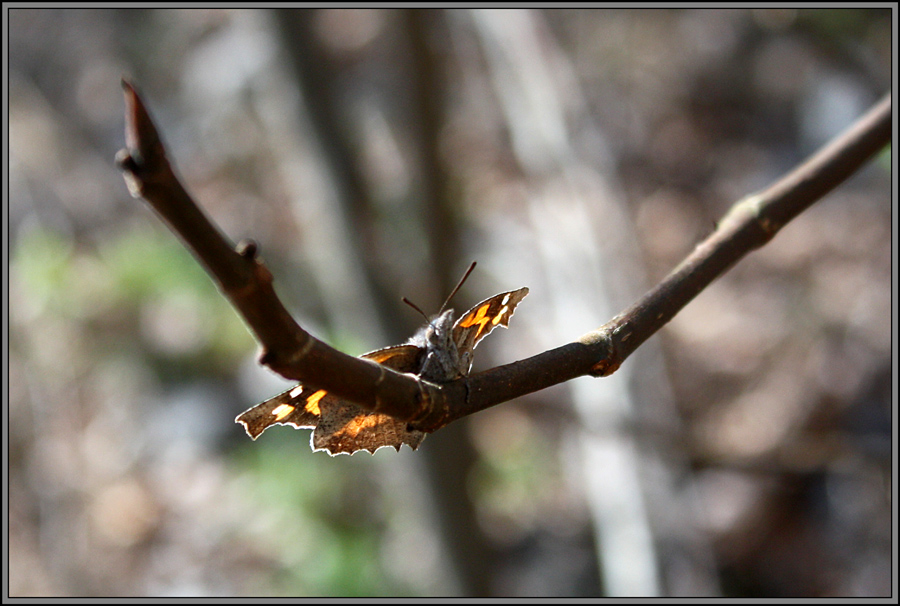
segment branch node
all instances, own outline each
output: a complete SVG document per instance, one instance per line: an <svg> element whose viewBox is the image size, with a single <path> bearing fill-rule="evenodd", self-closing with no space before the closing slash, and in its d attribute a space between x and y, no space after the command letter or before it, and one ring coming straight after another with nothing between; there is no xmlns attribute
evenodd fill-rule
<svg viewBox="0 0 900 606"><path fill-rule="evenodd" d="M302 359L306 357L316 344L316 339L311 336L309 336L305 343L297 350L293 351L287 361L288 364L294 365L299 363Z"/></svg>
<svg viewBox="0 0 900 606"><path fill-rule="evenodd" d="M378 378L374 381L375 397L375 405L372 412L381 412L382 408L382 403L381 390L378 389L385 379L387 374L384 366L380 364L376 363L378 367L379 373Z"/></svg>
<svg viewBox="0 0 900 606"><path fill-rule="evenodd" d="M720 223L720 227L739 229L746 224L748 220L760 228L766 242L771 240L782 226L766 213L766 198L760 194L753 194L735 203L725 216Z"/></svg>
<svg viewBox="0 0 900 606"><path fill-rule="evenodd" d="M247 238L249 239L244 239L239 242L236 248L237 253L246 259L250 260L254 260L258 253L259 246L254 240Z"/></svg>
<svg viewBox="0 0 900 606"><path fill-rule="evenodd" d="M139 155L138 152L122 148L115 154L115 163L121 170L129 172L135 172L139 170L140 160L135 158L135 155Z"/></svg>
<svg viewBox="0 0 900 606"><path fill-rule="evenodd" d="M450 413L444 386L427 381L416 375L412 375L419 388L419 399L418 403L419 411L408 423L408 428L426 433L432 433L445 425Z"/></svg>
<svg viewBox="0 0 900 606"><path fill-rule="evenodd" d="M271 368L272 367L272 363L276 357L272 350L267 348L263 347L260 352L258 359L258 364Z"/></svg>
<svg viewBox="0 0 900 606"><path fill-rule="evenodd" d="M115 162L122 172L130 195L135 198L143 198L143 181L139 175L141 168L141 161L139 152L133 150L121 149L116 153Z"/></svg>
<svg viewBox="0 0 900 606"><path fill-rule="evenodd" d="M621 361L615 361L610 358L605 358L592 366L590 372L591 376L599 378L609 376L616 372L621 365Z"/></svg>

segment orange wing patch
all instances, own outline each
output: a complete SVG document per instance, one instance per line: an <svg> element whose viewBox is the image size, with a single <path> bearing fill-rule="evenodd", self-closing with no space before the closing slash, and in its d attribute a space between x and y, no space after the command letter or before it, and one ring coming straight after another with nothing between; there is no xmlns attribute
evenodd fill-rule
<svg viewBox="0 0 900 606"><path fill-rule="evenodd" d="M307 412L314 415L319 416L321 412L319 405L320 400L328 393L324 390L319 390L307 398L306 403L304 407Z"/></svg>
<svg viewBox="0 0 900 606"><path fill-rule="evenodd" d="M467 328L476 324L480 324L483 330L484 325L493 320L486 315L491 306L490 301L480 306L475 314L461 319L459 325L463 327Z"/></svg>
<svg viewBox="0 0 900 606"><path fill-rule="evenodd" d="M517 305L528 293L528 288L522 288L518 290L499 294L480 303L460 318L454 327L454 338L461 354L470 353L477 343L491 332L498 325L507 327Z"/></svg>

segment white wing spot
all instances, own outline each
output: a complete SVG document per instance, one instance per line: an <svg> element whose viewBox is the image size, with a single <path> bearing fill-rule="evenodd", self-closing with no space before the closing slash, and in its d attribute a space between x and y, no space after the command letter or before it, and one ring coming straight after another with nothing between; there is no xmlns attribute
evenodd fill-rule
<svg viewBox="0 0 900 606"><path fill-rule="evenodd" d="M493 324L497 324L502 321L508 310L508 306L504 306L501 310L500 313L496 315L493 319Z"/></svg>

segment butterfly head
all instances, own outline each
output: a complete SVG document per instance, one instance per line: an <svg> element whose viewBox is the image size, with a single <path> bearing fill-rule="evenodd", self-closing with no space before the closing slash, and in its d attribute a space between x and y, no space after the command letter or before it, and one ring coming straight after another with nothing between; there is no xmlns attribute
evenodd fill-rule
<svg viewBox="0 0 900 606"><path fill-rule="evenodd" d="M453 309L445 310L450 300L459 289L474 267L473 263L445 302L437 316L429 319L422 310L405 298L403 300L426 318L427 323L408 343L420 349L421 368L417 374L425 379L440 383L449 382L467 374L471 368L473 350L477 344L497 326L507 327L517 305L528 293L527 286L517 290L498 294L483 301L465 313L454 323Z"/></svg>
<svg viewBox="0 0 900 606"><path fill-rule="evenodd" d="M409 342L425 350L422 367L418 374L426 379L439 382L446 382L456 378L461 374L459 367L459 357L456 344L453 338L454 312L451 308L432 318Z"/></svg>

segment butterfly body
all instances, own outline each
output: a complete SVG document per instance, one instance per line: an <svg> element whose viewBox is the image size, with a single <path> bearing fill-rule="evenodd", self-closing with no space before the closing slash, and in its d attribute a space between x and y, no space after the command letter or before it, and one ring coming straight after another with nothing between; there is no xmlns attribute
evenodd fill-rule
<svg viewBox="0 0 900 606"><path fill-rule="evenodd" d="M424 356L422 360L421 366L416 374L427 380L438 383L449 382L462 374L459 367L459 353L456 343L452 340L453 316L453 309L444 312L425 325L409 340L409 344L422 348Z"/></svg>
<svg viewBox="0 0 900 606"><path fill-rule="evenodd" d="M331 395L326 390L316 390L298 385L293 388L242 413L236 419L254 440L273 424L287 424L299 428L313 428L311 443L313 450L324 450L333 455L367 450L373 453L382 446L392 446L398 450L404 442L415 450L426 435L422 432L408 428L407 423L381 413L373 413L355 404ZM492 296L475 306L454 322L454 310L444 311L427 323L406 343L369 352L359 357L372 360L399 372L415 374L433 383L447 383L469 373L474 347L498 325L507 327L516 306L528 293L527 287Z"/></svg>

